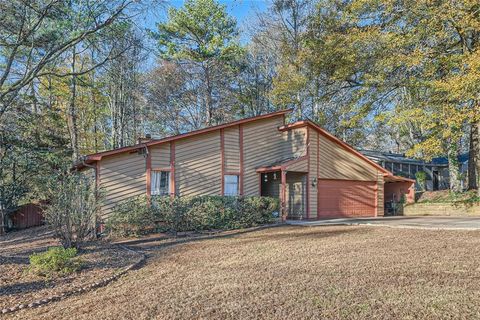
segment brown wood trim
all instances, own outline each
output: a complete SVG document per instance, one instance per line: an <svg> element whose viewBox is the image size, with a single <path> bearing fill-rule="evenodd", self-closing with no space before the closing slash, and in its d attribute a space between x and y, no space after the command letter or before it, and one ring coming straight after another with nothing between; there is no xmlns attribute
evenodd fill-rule
<svg viewBox="0 0 480 320"><path fill-rule="evenodd" d="M356 182L369 183L376 182L378 181L372 180L363 180L347 179L343 179L325 178L320 178L317 180L322 181L345 181Z"/></svg>
<svg viewBox="0 0 480 320"><path fill-rule="evenodd" d="M294 110L292 109L286 109L266 114L243 119L224 124L201 129L173 136L157 140L153 140L145 143L132 146L124 147L112 150L100 152L98 153L87 155L86 160L89 161L101 160L102 157L119 153L137 150L147 145L150 146L169 142L184 138L201 134L214 131L223 128L227 128L262 119L266 119L277 116L283 116L288 113Z"/></svg>
<svg viewBox="0 0 480 320"><path fill-rule="evenodd" d="M307 127L306 130L306 147L307 165L307 169L306 180L307 178L306 187L306 218L309 219L310 217L310 166L310 137L309 133L311 129Z"/></svg>
<svg viewBox="0 0 480 320"><path fill-rule="evenodd" d="M258 183L259 181L258 188L258 196L261 196L262 192L262 173L258 173L258 178L259 176Z"/></svg>
<svg viewBox="0 0 480 320"><path fill-rule="evenodd" d="M220 143L221 163L221 194L223 197L225 190L224 176L225 174L225 152L224 132L224 128L220 129Z"/></svg>
<svg viewBox="0 0 480 320"><path fill-rule="evenodd" d="M151 171L171 171L171 167L153 167L152 166Z"/></svg>
<svg viewBox="0 0 480 320"><path fill-rule="evenodd" d="M286 210L286 172L287 171L283 170L281 172L281 213L283 222L285 220L286 220L287 213Z"/></svg>
<svg viewBox="0 0 480 320"><path fill-rule="evenodd" d="M239 193L242 197L244 193L244 153L243 132L243 127L240 123L239 128L239 154L240 152L239 159L240 163L239 182Z"/></svg>
<svg viewBox="0 0 480 320"><path fill-rule="evenodd" d="M319 136L318 132L316 132L317 146L317 186L317 219L319 219L320 213L320 201L319 203L320 195L318 185L320 173L319 175L320 164L319 162L320 158L319 156L320 152L320 149Z"/></svg>
<svg viewBox="0 0 480 320"><path fill-rule="evenodd" d="M101 184L100 177L100 163L101 162L97 161L95 167L95 179L97 191L98 192L100 188L100 182Z"/></svg>
<svg viewBox="0 0 480 320"><path fill-rule="evenodd" d="M240 174L239 172L235 171L224 171L224 175L235 175L239 176Z"/></svg>
<svg viewBox="0 0 480 320"><path fill-rule="evenodd" d="M270 172L279 171L283 169L286 169L282 166L276 166L272 167L260 168L255 171L258 173L266 173Z"/></svg>
<svg viewBox="0 0 480 320"><path fill-rule="evenodd" d="M301 157L286 162L281 165L274 166L270 167L261 167L257 169L256 168L256 172L270 172L282 170L287 170L289 166L298 162L300 162L308 159L308 157L306 156L301 156Z"/></svg>
<svg viewBox="0 0 480 320"><path fill-rule="evenodd" d="M147 151L146 162L146 192L147 198L150 198L151 196L151 154L149 149L145 145L146 153Z"/></svg>
<svg viewBox="0 0 480 320"><path fill-rule="evenodd" d="M174 197L176 195L175 176L175 141L171 141L170 144L170 167L171 165L170 174L170 191L171 197Z"/></svg>
<svg viewBox="0 0 480 320"><path fill-rule="evenodd" d="M285 163L281 166L283 170L287 170L289 165L295 164L302 161L307 160L308 158L307 156L303 156L296 159L294 159Z"/></svg>

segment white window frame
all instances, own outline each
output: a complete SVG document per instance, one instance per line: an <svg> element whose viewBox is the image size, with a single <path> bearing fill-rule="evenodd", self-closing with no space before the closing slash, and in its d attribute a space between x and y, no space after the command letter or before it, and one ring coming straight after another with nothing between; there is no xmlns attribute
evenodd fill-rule
<svg viewBox="0 0 480 320"><path fill-rule="evenodd" d="M224 196L239 196L239 175L237 174L225 174L223 178L224 188ZM227 187L231 185L236 185L235 192L236 193L230 192L229 191L230 189L231 188ZM234 177L236 178L236 182L227 182L227 177Z"/></svg>
<svg viewBox="0 0 480 320"><path fill-rule="evenodd" d="M151 184L151 195L158 195L162 196L169 195L171 191L170 188L171 171L161 170L151 170L150 176ZM166 173L166 186L163 187L165 188L161 188L162 174ZM156 181L156 175L160 175L158 179L160 180ZM155 184L158 182L159 185L157 189Z"/></svg>

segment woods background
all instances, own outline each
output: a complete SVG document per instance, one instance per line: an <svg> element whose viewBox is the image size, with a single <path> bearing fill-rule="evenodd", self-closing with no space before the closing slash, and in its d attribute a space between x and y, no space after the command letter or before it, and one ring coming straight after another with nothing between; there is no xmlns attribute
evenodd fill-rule
<svg viewBox="0 0 480 320"><path fill-rule="evenodd" d="M176 8L160 1L98 0L0 0L0 210L4 213L12 212L19 204L45 198L45 183L56 170L69 167L86 154L133 144L147 133L160 137L285 108L294 108L292 118L309 118L355 147L397 152L423 159L446 155L449 160L451 190L461 191L458 155L469 151L469 188L477 188L479 159L480 69L480 4L475 0L445 1L349 0L273 0L266 11L253 15L241 30L234 17L228 14L225 6L213 0L190 0ZM156 28L146 29L137 22L152 10L165 13L166 18L158 21Z"/></svg>

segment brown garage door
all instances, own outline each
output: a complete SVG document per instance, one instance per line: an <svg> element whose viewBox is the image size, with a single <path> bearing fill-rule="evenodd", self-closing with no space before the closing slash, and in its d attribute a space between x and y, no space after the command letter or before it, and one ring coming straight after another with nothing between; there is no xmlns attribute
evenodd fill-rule
<svg viewBox="0 0 480 320"><path fill-rule="evenodd" d="M362 217L375 216L375 207L376 201L375 196L376 182L362 181L330 180L319 180L318 185L318 204L319 210L318 215L320 218L329 217Z"/></svg>

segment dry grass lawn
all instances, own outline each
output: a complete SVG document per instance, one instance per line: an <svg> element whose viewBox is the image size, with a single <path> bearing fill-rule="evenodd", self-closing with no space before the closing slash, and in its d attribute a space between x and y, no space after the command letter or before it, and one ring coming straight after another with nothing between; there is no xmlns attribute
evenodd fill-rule
<svg viewBox="0 0 480 320"><path fill-rule="evenodd" d="M73 290L112 275L119 269L132 263L138 258L138 254L133 254L114 246L98 241L87 245L80 253L84 266L80 272L62 276L58 275L49 277L44 277L28 272L29 262L29 257L32 253L45 252L48 247L60 246L60 242L53 238L53 233L43 226L10 233L0 237L0 310L22 304L27 304L37 300L45 298L51 295Z"/></svg>
<svg viewBox="0 0 480 320"><path fill-rule="evenodd" d="M148 252L149 257L145 265L106 287L36 309L22 311L10 317L21 319L476 319L480 318L480 231L446 231L402 229L361 226L314 227L308 228L285 226L261 230L225 235L209 239L174 243L164 240L141 243L137 247Z"/></svg>

